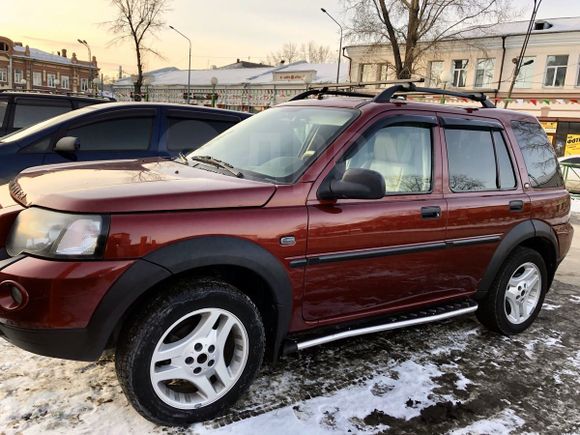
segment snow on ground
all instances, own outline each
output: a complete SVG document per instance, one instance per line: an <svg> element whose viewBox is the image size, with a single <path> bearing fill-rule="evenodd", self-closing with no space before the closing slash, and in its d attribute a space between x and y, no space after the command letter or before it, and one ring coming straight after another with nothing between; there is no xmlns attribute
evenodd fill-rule
<svg viewBox="0 0 580 435"><path fill-rule="evenodd" d="M464 428L452 431L448 435L471 435L475 434L498 435L512 433L515 429L520 427L525 423L524 420L517 416L514 411L510 409L506 409L497 416L490 419L478 421Z"/></svg>

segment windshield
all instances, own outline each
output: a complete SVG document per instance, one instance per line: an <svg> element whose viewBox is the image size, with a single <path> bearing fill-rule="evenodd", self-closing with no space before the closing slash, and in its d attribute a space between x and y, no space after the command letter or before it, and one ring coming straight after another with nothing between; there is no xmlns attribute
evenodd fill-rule
<svg viewBox="0 0 580 435"><path fill-rule="evenodd" d="M73 110L65 113L48 119L33 125L27 128L24 128L15 132L2 137L0 137L0 142L12 142L21 140L29 135L34 134L46 128L58 123L84 114L94 109L92 106L87 106L89 107Z"/></svg>
<svg viewBox="0 0 580 435"><path fill-rule="evenodd" d="M294 182L305 169L358 114L357 110L314 107L290 107L286 106L266 110L248 119L226 131L189 155L188 157L207 156L226 162L250 177L281 182Z"/></svg>

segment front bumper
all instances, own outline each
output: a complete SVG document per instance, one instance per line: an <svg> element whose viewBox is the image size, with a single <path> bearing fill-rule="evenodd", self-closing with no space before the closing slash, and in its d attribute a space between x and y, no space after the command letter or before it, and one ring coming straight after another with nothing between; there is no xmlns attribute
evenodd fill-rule
<svg viewBox="0 0 580 435"><path fill-rule="evenodd" d="M58 261L23 256L0 260L0 284L7 280L16 282L28 292L28 303L17 310L7 310L0 308L0 336L17 346L28 351L46 356L77 360L92 361L98 359L120 325L129 308L137 296L171 275L167 270L144 260L112 261Z"/></svg>

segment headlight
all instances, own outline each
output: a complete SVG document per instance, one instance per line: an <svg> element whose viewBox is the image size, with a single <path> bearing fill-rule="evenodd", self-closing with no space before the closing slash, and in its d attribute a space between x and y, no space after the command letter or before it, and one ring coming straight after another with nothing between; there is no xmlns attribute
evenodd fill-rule
<svg viewBox="0 0 580 435"><path fill-rule="evenodd" d="M33 207L22 211L18 215L7 240L6 249L9 255L14 256L24 253L52 258L80 258L94 257L101 254L106 238L106 225L103 217L98 215L75 215L51 211Z"/></svg>

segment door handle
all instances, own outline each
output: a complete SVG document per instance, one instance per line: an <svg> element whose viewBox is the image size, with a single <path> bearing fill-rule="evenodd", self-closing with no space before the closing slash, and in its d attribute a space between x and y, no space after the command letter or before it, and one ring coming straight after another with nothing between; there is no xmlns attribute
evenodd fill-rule
<svg viewBox="0 0 580 435"><path fill-rule="evenodd" d="M509 202L509 207L510 211L523 211L524 207L524 202L521 200L513 200Z"/></svg>
<svg viewBox="0 0 580 435"><path fill-rule="evenodd" d="M439 218L441 214L441 208L438 206L431 206L427 207L422 207L421 210L421 217L425 219L432 219Z"/></svg>

